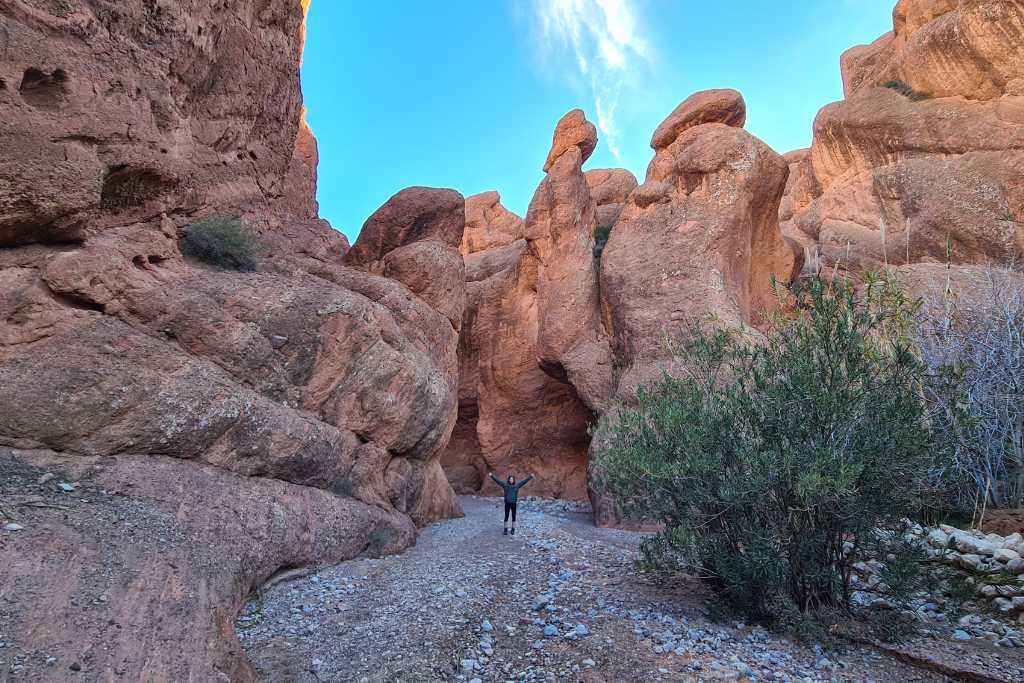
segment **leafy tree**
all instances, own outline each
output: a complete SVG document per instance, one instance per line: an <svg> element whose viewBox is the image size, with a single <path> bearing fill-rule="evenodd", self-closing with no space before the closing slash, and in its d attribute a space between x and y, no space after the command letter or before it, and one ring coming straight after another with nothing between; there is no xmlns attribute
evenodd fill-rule
<svg viewBox="0 0 1024 683"><path fill-rule="evenodd" d="M768 616L775 608L787 606L805 612L821 607L849 608L853 564L891 552L904 540L906 520L927 514L944 501L943 465L946 455L929 426L923 394L928 378L909 341L904 322L913 319L912 307L890 280L874 278L858 292L847 282L828 286L817 280L790 289L796 315L777 321L763 339L752 339L731 331L695 331L680 353L684 371L638 393L636 403L605 419L606 445L596 454L596 482L617 497L627 515L662 521L665 529L643 546L648 568L686 571L704 578L733 606L752 615ZM888 585L893 589L913 590L913 563L908 563Z"/></svg>

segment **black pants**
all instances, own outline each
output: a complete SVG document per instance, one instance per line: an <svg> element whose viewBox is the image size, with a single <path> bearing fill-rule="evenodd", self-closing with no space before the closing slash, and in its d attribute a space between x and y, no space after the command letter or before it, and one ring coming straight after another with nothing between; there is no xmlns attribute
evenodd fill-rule
<svg viewBox="0 0 1024 683"><path fill-rule="evenodd" d="M515 524L516 520L517 503L513 503L505 502L504 507L504 521L506 525L509 518L510 511L511 515L513 524Z"/></svg>

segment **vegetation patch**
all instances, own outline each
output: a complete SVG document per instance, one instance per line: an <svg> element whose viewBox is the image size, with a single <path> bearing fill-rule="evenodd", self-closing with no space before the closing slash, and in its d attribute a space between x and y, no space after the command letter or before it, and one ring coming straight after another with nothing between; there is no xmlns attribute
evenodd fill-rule
<svg viewBox="0 0 1024 683"><path fill-rule="evenodd" d="M921 357L934 374L946 373L958 391L932 396L930 419L954 450L954 466L965 481L961 496L965 504L974 508L972 518L980 524L987 508L1024 508L1024 289L1018 276L1010 269L990 268L985 282L968 294L974 301L965 303L957 292L947 292L943 297L925 301L917 341Z"/></svg>
<svg viewBox="0 0 1024 683"><path fill-rule="evenodd" d="M600 225L595 228L594 234L595 242L593 250L593 254L595 258L600 258L606 245L611 233L612 227L611 225Z"/></svg>
<svg viewBox="0 0 1024 683"><path fill-rule="evenodd" d="M884 82L882 86L896 91L913 101L920 101L932 98L930 93L915 90L908 84L901 80L894 79Z"/></svg>
<svg viewBox="0 0 1024 683"><path fill-rule="evenodd" d="M926 585L924 556L907 531L912 519L933 521L949 513L953 454L931 425L924 396L949 390L943 379L935 380L914 351L912 323L917 311L890 279L876 278L857 290L849 283L800 282L790 290L798 314L776 321L763 340L753 341L734 332L692 326L690 340L677 350L684 371L638 393L635 407L621 407L602 427L609 439L594 462L599 485L617 497L626 515L662 521L665 529L643 545L644 569L670 573L680 571L704 578L731 607L754 618L773 620L795 616L802 622L853 609L856 567L880 557L886 559L875 592L897 607ZM904 633L903 622L882 625L890 635Z"/></svg>
<svg viewBox="0 0 1024 683"><path fill-rule="evenodd" d="M263 249L257 237L252 234L238 217L214 216L202 219L189 226L180 244L182 254L196 259L222 269L244 271L255 270L258 258Z"/></svg>

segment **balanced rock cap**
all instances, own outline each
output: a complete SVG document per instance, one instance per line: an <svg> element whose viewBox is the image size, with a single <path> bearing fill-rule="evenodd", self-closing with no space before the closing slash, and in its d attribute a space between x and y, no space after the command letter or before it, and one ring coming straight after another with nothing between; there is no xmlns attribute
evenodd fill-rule
<svg viewBox="0 0 1024 683"><path fill-rule="evenodd" d="M593 123L589 122L581 109L574 109L563 116L559 121L554 132L552 145L543 168L544 172L548 172L560 156L574 146L579 147L584 163L590 156L596 147L597 141L597 130Z"/></svg>
<svg viewBox="0 0 1024 683"><path fill-rule="evenodd" d="M720 123L735 127L743 127L746 115L744 99L738 91L731 89L714 89L695 93L679 104L655 131L651 141L651 147L657 151L666 147L676 140L681 133L692 127L707 123Z"/></svg>

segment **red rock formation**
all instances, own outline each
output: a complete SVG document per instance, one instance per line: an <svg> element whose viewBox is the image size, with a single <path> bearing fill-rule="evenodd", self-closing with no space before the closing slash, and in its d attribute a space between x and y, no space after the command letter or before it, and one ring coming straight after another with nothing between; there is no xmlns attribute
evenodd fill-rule
<svg viewBox="0 0 1024 683"><path fill-rule="evenodd" d="M679 130L673 141L660 140L643 184L632 191L613 229L601 259L601 298L608 315L616 366L616 398L628 403L639 386L648 385L674 366L674 355L665 340L683 338L692 323L737 326L761 323L765 313L777 304L771 288L772 278L788 283L797 267L792 247L783 239L778 227L779 204L788 176L787 162L755 137L733 124L706 121L716 118L739 125L742 121L743 100L718 107L719 97L697 93L682 104L658 130ZM598 524L618 522L614 504L595 486L589 491ZM700 121L694 125L675 125L680 120ZM597 434L593 448L599 447L601 435Z"/></svg>
<svg viewBox="0 0 1024 683"><path fill-rule="evenodd" d="M611 354L601 319L593 236L599 208L590 192L591 184L600 188L600 204L614 212L620 210L635 181L628 172L613 168L585 176L580 166L596 145L596 130L577 109L558 122L545 166L548 174L536 192L524 223L501 206L496 193L486 193L467 199L467 224L462 246L466 261L467 300L460 342L460 414L454 437L443 458L446 473L458 492L498 492L486 476L487 471L538 475L529 493L579 498L584 495L588 429L596 410L603 409L612 393Z"/></svg>
<svg viewBox="0 0 1024 683"><path fill-rule="evenodd" d="M556 125L552 145L543 168L545 173L549 172L554 163L567 151L574 147L578 148L581 156L584 161L591 155L596 147L597 139L597 131L595 126L587 120L583 111L579 109L574 109L563 116Z"/></svg>
<svg viewBox="0 0 1024 683"><path fill-rule="evenodd" d="M962 96L969 100L989 100L1007 94L1024 95L1024 72L1020 69L1024 56L1024 7L1017 1L994 0L899 0L893 12L893 31L884 35L871 45L852 48L842 55L841 64L845 94L848 98L858 92L875 87L890 80L901 80L915 90L937 97Z"/></svg>
<svg viewBox="0 0 1024 683"><path fill-rule="evenodd" d="M627 169L597 169L586 171L585 176L591 195L596 205L598 226L613 226L617 220L630 194L638 185L636 178Z"/></svg>
<svg viewBox="0 0 1024 683"><path fill-rule="evenodd" d="M358 555L396 552L412 543L416 531L406 516L319 489L264 477L241 478L222 469L169 457L152 455L65 456L48 451L15 451L0 447L0 497L6 506L29 500L63 508L18 507L22 531L4 534L4 547L0 552L0 571L3 575L5 656L25 655L23 677L31 681L122 680L174 683L181 681L256 681L232 627L241 602L280 569L342 560ZM61 493L56 482L75 482L73 494ZM51 666L44 663L46 655L57 658ZM57 479L40 484L48 474Z"/></svg>
<svg viewBox="0 0 1024 683"><path fill-rule="evenodd" d="M945 262L964 264L1019 262L1024 249L1024 185L1020 182L1024 167L1024 4L991 0L902 0L894 11L894 30L871 45L850 49L841 59L847 99L823 108L815 121L813 146L792 184L783 219L784 232L800 244L819 248L825 268L861 269L908 263Z"/></svg>
<svg viewBox="0 0 1024 683"><path fill-rule="evenodd" d="M487 476L488 471L521 475L534 471L539 478L530 485L529 494L581 498L584 494L585 456L588 442L587 425L592 416L569 385L546 374L538 362L536 292L536 261L529 257L521 220L501 206L495 192L467 198L467 231L475 236L464 240L462 245L485 243L497 246L472 252L465 257L467 300L459 342L460 377L458 422L441 461L450 482L458 493L498 492Z"/></svg>
<svg viewBox="0 0 1024 683"><path fill-rule="evenodd" d="M719 89L698 92L686 99L661 123L652 136L651 147L657 152L669 146L688 128L707 123L719 123L742 128L746 119L745 103L740 92L730 89Z"/></svg>
<svg viewBox="0 0 1024 683"><path fill-rule="evenodd" d="M530 492L574 496L583 494L590 426L617 398L627 400L638 385L653 379L672 357L663 344L664 335L679 332L685 320L715 313L724 324L756 323L774 303L770 290L772 276L788 282L796 265L792 247L783 240L778 229L778 209L787 174L787 163L746 131L716 121L742 124L745 108L736 91L718 91L689 98L659 130L677 130L676 138L660 146L643 185L622 169L600 169L583 174L581 167L597 140L580 112L571 112L558 123L545 167L548 173L537 190L522 226L501 207L493 193L470 199L464 243L469 294L460 341L460 418L455 437L442 458L447 474L458 491L496 493L485 477L487 471L539 474ZM594 229L600 224L613 227L603 258L594 256ZM612 521L613 506L595 494L599 522Z"/></svg>
<svg viewBox="0 0 1024 683"><path fill-rule="evenodd" d="M523 222L521 218L508 210L502 205L499 192L490 191L467 197L465 205L465 227L460 251L465 256L478 252L505 246L523 237Z"/></svg>
<svg viewBox="0 0 1024 683"><path fill-rule="evenodd" d="M548 173L533 196L523 227L527 247L514 268L505 272L499 301L478 310L474 333L480 352L479 412L477 433L486 464L497 471L534 471L539 476L531 491L578 498L583 495L589 423L611 396L611 351L601 323L595 259L593 254L596 207L581 167L596 145L596 130L577 109L559 120L544 168ZM484 491L497 491L493 483L485 480Z"/></svg>
<svg viewBox="0 0 1024 683"><path fill-rule="evenodd" d="M586 451L589 440L586 429L593 416L568 383L545 372L539 361L538 297L535 287L540 263L529 255L527 244L519 243L506 249L524 249L514 266L494 275L482 295L473 325L473 340L479 350L478 420L477 433L484 462L488 469L504 474L537 473L537 480L530 484L529 494L581 498L585 492ZM484 481L483 492L495 495L500 491L489 479Z"/></svg>
<svg viewBox="0 0 1024 683"><path fill-rule="evenodd" d="M459 252L465 220L465 203L463 197L453 190L414 187L404 189L392 197L366 221L355 244L345 255L344 264L399 281L426 303L446 316L456 331L460 328L465 302L465 278L463 258Z"/></svg>
<svg viewBox="0 0 1024 683"><path fill-rule="evenodd" d="M466 224L460 251L464 254L466 283L466 301L459 338L459 397L458 418L450 441L442 456L442 464L449 481L457 493L478 493L484 484L488 470L499 467L498 461L490 454L495 463L493 467L486 460L477 434L479 411L481 349L495 332L495 314L509 288L510 277L526 249L522 219L502 206L497 192L486 192L466 198L465 211ZM510 467L514 463L506 462L503 466Z"/></svg>
<svg viewBox="0 0 1024 683"><path fill-rule="evenodd" d="M105 548L133 541L100 514L38 518L24 543L0 547L0 569L21 587L4 626L10 652L45 650L65 661L79 661L83 677L159 680L245 680L252 677L230 630L231 619L245 593L280 568L349 558L371 547L396 551L413 541L415 525L460 513L438 460L457 418L457 335L463 314L463 198L452 191L412 188L398 194L371 218L354 248L315 215L315 140L302 122L298 77L303 7L291 0L118 4L90 0L75 4L10 2L1 4L0 80L0 321L0 446L16 450L1 465L3 482L27 469L56 469L96 481L97 509L133 510L153 547ZM185 226L210 214L239 215L267 247L256 273L221 272L182 257L177 242ZM139 620L109 608L114 624L57 618L70 605L92 604L96 590L110 590L112 602L144 607L155 618ZM16 601L40 599L40 582L52 580L63 605L44 612ZM25 672L35 680L64 680L65 667Z"/></svg>

